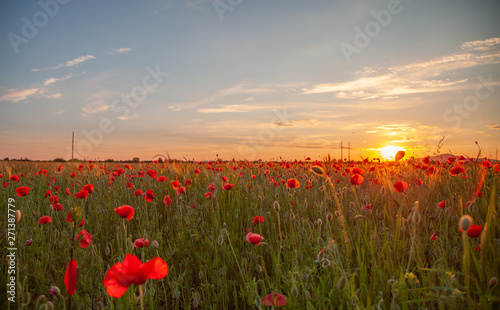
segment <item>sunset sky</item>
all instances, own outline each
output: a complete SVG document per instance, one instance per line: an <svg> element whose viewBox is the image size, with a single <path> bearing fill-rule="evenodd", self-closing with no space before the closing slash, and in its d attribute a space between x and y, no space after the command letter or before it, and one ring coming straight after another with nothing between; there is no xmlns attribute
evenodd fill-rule
<svg viewBox="0 0 500 310"><path fill-rule="evenodd" d="M175 159L214 160L217 154L224 159L320 159L328 153L340 158L340 143L351 146L351 159L381 156L380 149L389 145L404 148L410 156L422 157L436 152L438 141L445 137L440 152L475 157L480 145L483 156L495 157L500 141L500 1L440 0L363 1L233 0L145 0L71 1L67 0L9 1L0 2L0 66L0 157L40 159L71 158L71 135L75 132L75 157L86 159L129 159L133 157L150 160L157 154L168 154Z"/></svg>

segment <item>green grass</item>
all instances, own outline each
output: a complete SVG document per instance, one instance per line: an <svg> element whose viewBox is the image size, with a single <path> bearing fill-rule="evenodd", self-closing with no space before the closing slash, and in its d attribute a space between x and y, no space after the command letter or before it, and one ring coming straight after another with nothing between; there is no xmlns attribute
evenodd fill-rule
<svg viewBox="0 0 500 310"><path fill-rule="evenodd" d="M16 278L18 285L16 303L8 303L9 309L36 309L49 301L58 309L68 308L70 297L65 289L64 274L70 258L70 248L74 246L73 257L78 263L77 292L71 298L71 309L135 309L139 307L139 289L133 284L121 298L109 297L103 284L104 276L111 266L122 261L127 253L135 255L144 262L158 256L167 262L170 272L162 280L148 280L143 286L145 309L252 309L263 307L260 299L274 291L287 297L289 309L492 309L500 305L500 286L489 287L490 279L500 276L500 250L498 168L485 169L478 163L465 162L466 177L449 175L450 165L432 163L439 172L429 177L419 162L404 161L399 163L322 163L330 178L311 172L311 163L251 163L243 162L203 163L130 164L130 168L101 163L85 164L80 172L76 163L66 163L59 173L55 163L1 162L0 171L8 185L0 191L0 201L6 206L10 197L15 199L14 207L23 213L16 227ZM73 225L66 222L67 212L78 208L86 223L83 228L93 236L92 242L86 249L71 240ZM463 214L472 215L475 224L483 225L483 235L477 238L461 237L457 223ZM1 258L5 261L7 254L7 206L0 217ZM349 174L342 176L345 170L360 167L364 172L364 182L358 187L351 185ZM112 209L128 204L136 210L131 221L120 218ZM259 247L245 241L246 227L265 238ZM65 207L62 211L53 211L45 194L49 189ZM183 184L189 178L192 182L183 195L177 195L170 182L177 179ZM133 241L139 238L157 240L159 247L134 248ZM167 178L167 182L158 182L147 174L138 178L137 173L151 168ZM155 197L151 203L133 195L135 189L153 190ZM94 190L86 200L72 196L87 184L94 184ZM480 196L471 207L466 207L481 181L483 170L485 174ZM410 183L404 193L396 192L393 185L398 179ZM287 188L281 181L296 177L300 182L300 188ZM26 197L16 197L16 188L23 185L31 189ZM7 264L0 264L2 284L7 284ZM217 188L212 199L204 198L211 182ZM228 191L222 189L224 175L235 186ZM110 182L111 173L120 167L125 172ZM51 215L52 223L39 225L38 218ZM254 226L251 219L259 214L266 221ZM174 201L169 208L162 203L166 194ZM18 182L9 181L10 175L26 175ZM48 289L56 285L62 294L51 295ZM372 214L360 209L367 204L372 204ZM446 209L437 208L435 204L446 199ZM436 241L429 240L433 232L438 232ZM416 177L424 182L420 187L414 183ZM0 298L7 301L6 291L2 290ZM125 186L126 182L134 183L133 190ZM31 246L24 245L27 239L34 240ZM47 175L33 173L47 169ZM480 243L481 252L474 250ZM63 193L69 187L71 195ZM377 178L380 184L370 181ZM309 180L312 188L306 189Z"/></svg>

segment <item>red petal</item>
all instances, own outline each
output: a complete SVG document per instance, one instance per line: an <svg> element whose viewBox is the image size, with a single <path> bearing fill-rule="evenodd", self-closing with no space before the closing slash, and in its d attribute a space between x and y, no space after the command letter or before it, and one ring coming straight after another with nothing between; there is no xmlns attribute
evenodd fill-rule
<svg viewBox="0 0 500 310"><path fill-rule="evenodd" d="M167 264L162 258L158 257L152 259L144 264L146 270L151 269L147 278L150 279L161 279L165 277L168 273L169 269Z"/></svg>
<svg viewBox="0 0 500 310"><path fill-rule="evenodd" d="M74 259L69 262L65 273L65 277L64 280L66 289L69 295L73 295L74 294L76 290L77 276L77 263Z"/></svg>
<svg viewBox="0 0 500 310"><path fill-rule="evenodd" d="M276 293L272 293L261 299L262 304L268 306L272 306L281 307L286 305L287 303L287 299L283 295Z"/></svg>

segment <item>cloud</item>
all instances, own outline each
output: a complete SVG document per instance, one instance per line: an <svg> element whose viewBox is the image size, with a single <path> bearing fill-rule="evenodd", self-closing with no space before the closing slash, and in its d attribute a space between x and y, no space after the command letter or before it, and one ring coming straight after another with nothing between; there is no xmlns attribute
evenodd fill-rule
<svg viewBox="0 0 500 310"><path fill-rule="evenodd" d="M298 148L321 149L340 149L340 141L334 141L321 137L301 137L297 138L290 139L286 141L263 141L260 143L264 146L270 146L284 148ZM348 149L345 146L344 149Z"/></svg>
<svg viewBox="0 0 500 310"><path fill-rule="evenodd" d="M235 113L248 112L261 109L268 109L271 107L262 106L240 105L225 105L227 106L222 106L215 108L209 108L199 109L197 110L198 112L207 114L214 113Z"/></svg>
<svg viewBox="0 0 500 310"><path fill-rule="evenodd" d="M96 57L92 55L88 54L89 55L84 55L57 65L53 67L48 67L43 69L39 69L35 68L30 70L36 72L38 71L45 70L54 70L58 69L62 67L72 67L79 64L92 59L95 59Z"/></svg>
<svg viewBox="0 0 500 310"><path fill-rule="evenodd" d="M207 105L217 101L219 101L229 96L238 95L252 94L261 93L268 93L273 92L273 89L268 87L251 87L247 85L243 84L238 84L236 86L219 90L214 94L210 96L206 99L194 101L183 103L177 103L169 106L168 108L174 111L179 111L186 108L192 108L196 107L200 105ZM202 113L208 113L203 111L197 110ZM209 110L207 109L200 109L203 110Z"/></svg>
<svg viewBox="0 0 500 310"><path fill-rule="evenodd" d="M479 40L466 42L462 44L461 49L465 51L487 51L496 48L499 44L500 46L500 38L488 38L490 39L483 40Z"/></svg>
<svg viewBox="0 0 500 310"><path fill-rule="evenodd" d="M487 64L495 64L500 63L500 38L492 38L487 40L466 42L462 45L462 49L467 49L467 52L457 53L443 56L427 61L381 69L367 68L361 72L357 72L358 77L350 81L335 83L321 83L314 86L310 89L304 89L303 94L327 93L334 92L337 98L369 100L378 99L391 99L395 97L404 95L445 91L454 89L466 83L467 79L455 79L443 77L449 72Z"/></svg>
<svg viewBox="0 0 500 310"><path fill-rule="evenodd" d="M122 47L122 48L113 49L109 54L113 55L118 54L126 53L132 50L130 49L132 48L126 48Z"/></svg>
<svg viewBox="0 0 500 310"><path fill-rule="evenodd" d="M69 74L63 77L59 78L57 78L51 77L44 81L43 85L46 86L47 86L54 83L66 80L70 78L71 78L72 74Z"/></svg>
<svg viewBox="0 0 500 310"><path fill-rule="evenodd" d="M28 97L37 93L39 89L35 88L30 88L32 89L23 89L19 90L13 89L8 90L8 92L4 94L0 95L0 101L6 101L17 102L25 100Z"/></svg>
<svg viewBox="0 0 500 310"><path fill-rule="evenodd" d="M111 107L103 100L97 100L86 105L86 106L80 109L84 112L83 116L87 116L91 114L93 114L104 111L108 110Z"/></svg>
<svg viewBox="0 0 500 310"><path fill-rule="evenodd" d="M496 123L491 123L487 125L489 129L500 129L500 125Z"/></svg>
<svg viewBox="0 0 500 310"><path fill-rule="evenodd" d="M301 120L297 120L285 121L275 122L275 125L282 127L293 127L307 125L314 125L317 123L316 120L312 119L299 119Z"/></svg>

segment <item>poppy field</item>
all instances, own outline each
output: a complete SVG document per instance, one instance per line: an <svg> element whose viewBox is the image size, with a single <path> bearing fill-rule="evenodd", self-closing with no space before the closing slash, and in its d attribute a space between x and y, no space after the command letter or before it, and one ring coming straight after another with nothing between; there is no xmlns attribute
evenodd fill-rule
<svg viewBox="0 0 500 310"><path fill-rule="evenodd" d="M500 166L497 162L460 156L440 161L401 158L397 161L315 161L308 159L286 162L253 162L241 161L121 163L97 162L0 162L2 214L0 220L2 297L9 309L257 309L262 308L315 309L493 309L500 305L500 227L498 219Z"/></svg>

